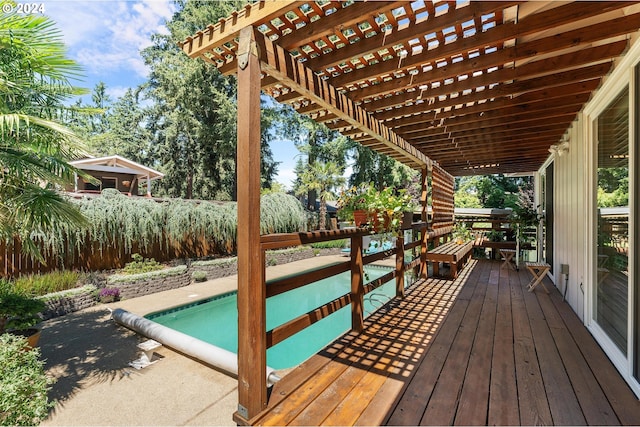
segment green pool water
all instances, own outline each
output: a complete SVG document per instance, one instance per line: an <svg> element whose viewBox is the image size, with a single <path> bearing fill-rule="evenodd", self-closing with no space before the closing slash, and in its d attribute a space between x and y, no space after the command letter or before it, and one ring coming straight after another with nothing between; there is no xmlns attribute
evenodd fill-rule
<svg viewBox="0 0 640 427"><path fill-rule="evenodd" d="M158 323L232 352L237 352L238 331L237 318L237 296L235 292L144 316ZM267 350L267 365L275 369L283 369L296 366L317 352L348 330L351 325L351 317L350 306L347 306ZM350 272L346 272L267 299L267 329L269 330L330 301L350 291ZM395 295L395 281L391 280L365 297L365 314L370 314ZM367 267L365 270L368 282L390 272L389 268Z"/></svg>

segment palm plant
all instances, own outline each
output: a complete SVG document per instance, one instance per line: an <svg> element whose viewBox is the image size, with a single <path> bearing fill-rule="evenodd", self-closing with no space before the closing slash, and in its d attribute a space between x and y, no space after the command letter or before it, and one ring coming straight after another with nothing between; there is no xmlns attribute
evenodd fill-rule
<svg viewBox="0 0 640 427"><path fill-rule="evenodd" d="M327 214L326 201L335 196L332 190L337 187L345 184L345 179L342 175L342 172L336 163L332 162L323 163L317 161L305 171L300 178L301 182L297 192L301 195L314 190L319 196L320 200L319 217L319 230L326 230L326 212Z"/></svg>
<svg viewBox="0 0 640 427"><path fill-rule="evenodd" d="M41 260L41 256L29 237L32 232L45 233L55 227L57 222L70 222L81 223L83 218L78 209L56 191L56 186L68 183L78 171L66 161L84 154L77 139L69 129L55 121L66 99L81 92L70 84L69 79L80 75L80 67L66 56L66 50L59 31L50 19L42 15L24 15L13 12L0 15L0 238L9 239L16 235L20 236L25 250ZM1 5L7 4L7 0L0 0Z"/></svg>

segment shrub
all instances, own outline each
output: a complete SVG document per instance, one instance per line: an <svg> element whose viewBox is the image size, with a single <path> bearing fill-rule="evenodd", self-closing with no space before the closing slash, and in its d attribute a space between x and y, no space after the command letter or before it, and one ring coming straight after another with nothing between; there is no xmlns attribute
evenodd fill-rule
<svg viewBox="0 0 640 427"><path fill-rule="evenodd" d="M161 203L143 198L127 197L112 189L105 189L100 197L88 199L73 200L87 219L87 225L84 229L62 223L53 224L51 233L34 233L30 236L34 243L43 245L43 255L58 257L61 263L72 258L76 252L82 252L85 247L93 245L101 252L107 248L116 247L123 248L124 253L131 253L135 248L142 252L151 252L158 244L161 249L184 245L188 252L194 237L210 243L213 251L223 254L233 253L236 249L237 227L237 205L233 202L226 203L206 201L198 202L179 200L168 200ZM295 197L282 193L273 193L261 197L261 229L263 234L306 231L305 212L301 204Z"/></svg>
<svg viewBox="0 0 640 427"><path fill-rule="evenodd" d="M91 284L88 284L83 286L63 291L48 294L39 298L42 302L56 301L67 298L71 298L77 295L86 294L92 294L97 297L97 293L98 291L95 285Z"/></svg>
<svg viewBox="0 0 640 427"><path fill-rule="evenodd" d="M276 258L271 257L267 257L265 262L266 266L273 266L278 265L278 262Z"/></svg>
<svg viewBox="0 0 640 427"><path fill-rule="evenodd" d="M44 374L44 362L39 359L40 351L37 347L29 351L23 351L27 343L27 339L4 333L0 338L0 395L0 425L38 425L48 414L48 410L53 404L48 402L47 393L52 381Z"/></svg>
<svg viewBox="0 0 640 427"><path fill-rule="evenodd" d="M45 309L45 303L41 300L32 297L14 289L12 283L0 278L0 335L11 329L18 330L27 329L37 324L41 319L36 315Z"/></svg>
<svg viewBox="0 0 640 427"><path fill-rule="evenodd" d="M152 258L144 258L139 254L136 253L132 255L133 261L127 263L123 269L123 274L136 274L148 272L162 269L163 265L159 263Z"/></svg>
<svg viewBox="0 0 640 427"><path fill-rule="evenodd" d="M175 267L143 273L126 275L128 274L116 274L109 276L108 283L112 284L119 283L131 283L135 282L139 280L143 280L157 278L163 278L180 275L185 273L187 268L186 265L181 265Z"/></svg>
<svg viewBox="0 0 640 427"><path fill-rule="evenodd" d="M208 260L194 261L191 265L195 267L197 266L202 267L226 267L234 265L237 263L237 257L230 257L226 258L219 258Z"/></svg>
<svg viewBox="0 0 640 427"><path fill-rule="evenodd" d="M119 288L104 287L98 291L98 300L102 303L110 303L119 300L120 296L120 292Z"/></svg>
<svg viewBox="0 0 640 427"><path fill-rule="evenodd" d="M73 271L56 271L45 274L22 276L14 282L14 286L15 290L28 294L41 296L50 293L72 289L78 286L78 283L82 276L80 273Z"/></svg>
<svg viewBox="0 0 640 427"><path fill-rule="evenodd" d="M311 246L312 248L321 249L326 249L341 248L339 249L346 247L347 245L348 240L346 239L337 239L339 240L335 240L320 242L312 243Z"/></svg>
<svg viewBox="0 0 640 427"><path fill-rule="evenodd" d="M207 280L207 275L205 271L194 271L192 274L192 279L196 282L203 282Z"/></svg>
<svg viewBox="0 0 640 427"><path fill-rule="evenodd" d="M309 249L304 246L294 246L296 247L283 248L285 249L267 250L266 252L267 256L269 254L291 254L293 253L307 251L305 250Z"/></svg>
<svg viewBox="0 0 640 427"><path fill-rule="evenodd" d="M302 205L295 197L282 193L274 193L261 196L261 234L294 232L306 230L306 214Z"/></svg>

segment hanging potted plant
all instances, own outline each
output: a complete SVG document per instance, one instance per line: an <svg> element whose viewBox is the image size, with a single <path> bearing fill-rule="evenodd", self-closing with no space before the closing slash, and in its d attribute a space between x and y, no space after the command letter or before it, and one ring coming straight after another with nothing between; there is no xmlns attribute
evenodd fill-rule
<svg viewBox="0 0 640 427"><path fill-rule="evenodd" d="M338 209L338 218L344 221L354 221L356 227L361 227L369 223L370 217L369 213L370 209L371 201L375 196L376 191L371 184L367 185L361 185L357 187L354 186L340 192L337 205Z"/></svg>
<svg viewBox="0 0 640 427"><path fill-rule="evenodd" d="M370 207L374 217L372 221L373 228L379 232L392 232L396 233L401 229L408 226L412 222L413 210L415 206L411 196L404 189L400 190L396 190L392 187L388 187L377 193L375 197L371 198Z"/></svg>
<svg viewBox="0 0 640 427"><path fill-rule="evenodd" d="M31 348L36 347L40 334L40 329L36 325L42 320L36 315L45 309L45 303L41 300L14 290L11 283L0 278L0 335L7 333L26 337Z"/></svg>
<svg viewBox="0 0 640 427"><path fill-rule="evenodd" d="M357 227L367 226L378 232L396 232L402 228L406 212L409 212L409 222L411 221L413 210L415 206L411 196L404 189L398 190L392 187L388 187L379 192L371 184L358 187L353 187L342 192L338 201L338 214L341 219L353 219Z"/></svg>

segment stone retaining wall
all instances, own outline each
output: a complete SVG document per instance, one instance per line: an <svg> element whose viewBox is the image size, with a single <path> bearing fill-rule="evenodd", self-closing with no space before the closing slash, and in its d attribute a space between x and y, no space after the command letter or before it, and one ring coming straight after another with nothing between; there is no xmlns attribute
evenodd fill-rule
<svg viewBox="0 0 640 427"><path fill-rule="evenodd" d="M60 293L60 295L49 294L45 301L46 309L41 314L43 320L46 320L64 315L90 307L97 304L97 302L94 294L95 290L87 290L79 293L72 294L66 293Z"/></svg>
<svg viewBox="0 0 640 427"><path fill-rule="evenodd" d="M108 286L118 288L120 291L120 299L129 299L167 290L183 287L189 285L191 282L191 277L187 269L186 271L188 272L178 275L160 278L153 278L145 279L133 282L112 284Z"/></svg>
<svg viewBox="0 0 640 427"><path fill-rule="evenodd" d="M152 277L130 282L109 283L105 286L120 289L120 299L129 299L167 290L183 287L192 283L192 272L197 271L204 271L207 275L207 280L210 280L237 274L237 262L231 260L227 262L220 260L218 264L208 265L204 263L194 263L182 273L166 277ZM59 297L51 294L45 298L47 309L40 315L46 320L90 307L98 303L94 290L70 295L61 292ZM276 251L268 253L265 261L267 266L279 265L313 257L317 255L330 255L341 254L340 249L327 249L315 250L311 248L297 251L283 252Z"/></svg>

